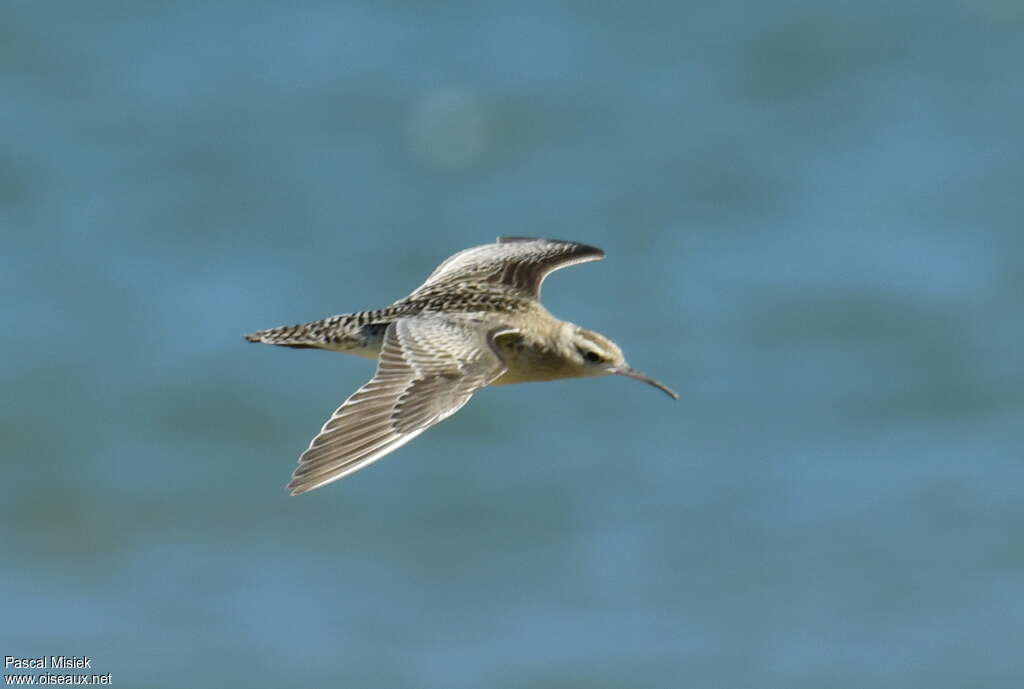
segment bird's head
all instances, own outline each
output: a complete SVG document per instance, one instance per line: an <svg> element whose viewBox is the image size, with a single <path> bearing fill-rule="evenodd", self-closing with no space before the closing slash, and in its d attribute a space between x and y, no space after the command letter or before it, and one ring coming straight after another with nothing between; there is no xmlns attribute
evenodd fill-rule
<svg viewBox="0 0 1024 689"><path fill-rule="evenodd" d="M661 390L673 398L678 400L678 395L664 384L639 372L628 365L620 348L609 339L597 333L570 323L564 323L559 338L562 358L572 367L577 377L587 377L611 375L620 375L636 379L649 384Z"/></svg>

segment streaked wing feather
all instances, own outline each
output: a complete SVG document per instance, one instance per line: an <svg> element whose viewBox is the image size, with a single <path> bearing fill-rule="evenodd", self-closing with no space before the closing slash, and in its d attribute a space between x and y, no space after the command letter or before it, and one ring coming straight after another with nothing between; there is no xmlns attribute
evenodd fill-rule
<svg viewBox="0 0 1024 689"><path fill-rule="evenodd" d="M293 495L315 489L352 473L410 441L429 427L448 417L464 405L476 391L500 376L507 368L492 345L492 335L471 323L437 315L401 318L390 325L385 334L375 376L346 400L328 420L303 454L288 486Z"/></svg>
<svg viewBox="0 0 1024 689"><path fill-rule="evenodd" d="M555 270L576 264L603 259L605 254L601 249L583 244L559 240L518 237L499 237L496 243L466 249L446 259L410 297L428 291L440 284L447 284L469 281L483 281L505 285L525 297L539 298L541 286L546 276Z"/></svg>

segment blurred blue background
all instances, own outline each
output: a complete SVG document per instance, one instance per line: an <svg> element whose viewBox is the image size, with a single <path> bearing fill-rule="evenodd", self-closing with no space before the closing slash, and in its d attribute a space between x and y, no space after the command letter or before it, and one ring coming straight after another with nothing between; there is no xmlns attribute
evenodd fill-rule
<svg viewBox="0 0 1024 689"><path fill-rule="evenodd" d="M120 687L331 686L368 688L1019 687L1024 683L1024 317L1024 4L1015 0L829 2L725 3L225 3L6 2L0 10L0 221L3 250L3 472L0 655L85 654ZM283 490L297 457L334 407L372 374L372 362L333 354L247 345L243 332L387 304L414 288L447 255L503 234L561 237L604 247L608 260L552 275L543 295L551 312L615 338L634 365L678 389L681 402L624 378L485 389L459 414L362 473L297 499Z"/></svg>

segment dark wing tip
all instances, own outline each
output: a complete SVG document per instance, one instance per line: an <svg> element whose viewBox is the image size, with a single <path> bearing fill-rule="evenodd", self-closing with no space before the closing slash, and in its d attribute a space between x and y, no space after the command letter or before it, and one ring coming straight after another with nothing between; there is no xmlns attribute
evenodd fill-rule
<svg viewBox="0 0 1024 689"><path fill-rule="evenodd" d="M261 341L261 337L259 333L251 333L243 335L246 341L253 343L258 343Z"/></svg>
<svg viewBox="0 0 1024 689"><path fill-rule="evenodd" d="M509 243L536 242L544 242L568 245L576 248L575 252L579 255L586 255L604 258L606 254L602 249L589 245L573 241L551 238L540 238L520 236L501 236L496 239L496 243L500 244Z"/></svg>

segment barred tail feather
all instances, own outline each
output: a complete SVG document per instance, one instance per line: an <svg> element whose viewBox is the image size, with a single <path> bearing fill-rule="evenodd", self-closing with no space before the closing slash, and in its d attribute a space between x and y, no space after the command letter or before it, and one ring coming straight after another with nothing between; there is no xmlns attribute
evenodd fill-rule
<svg viewBox="0 0 1024 689"><path fill-rule="evenodd" d="M305 324L298 324L261 330L244 336L247 341L255 343L263 343L296 348L320 348L326 343L321 339L317 339Z"/></svg>
<svg viewBox="0 0 1024 689"><path fill-rule="evenodd" d="M323 349L345 352L375 358L387 323L377 322L368 316L376 312L364 312L351 314L343 314L312 322L265 329L244 336L249 342L262 343L300 349Z"/></svg>
<svg viewBox="0 0 1024 689"><path fill-rule="evenodd" d="M299 324L282 326L258 331L244 336L249 342L270 344L295 348L335 348L349 338L353 333L347 332L351 329L346 327L352 320L348 313L316 321Z"/></svg>

